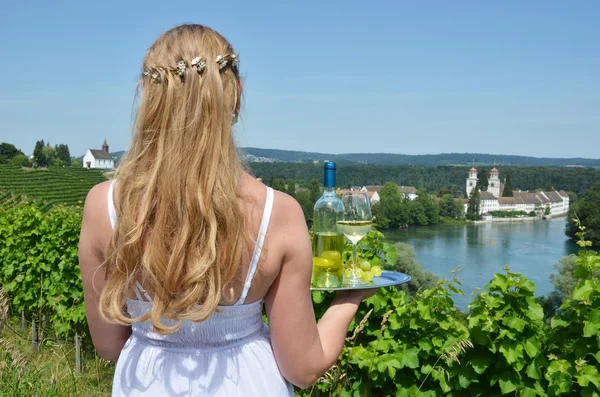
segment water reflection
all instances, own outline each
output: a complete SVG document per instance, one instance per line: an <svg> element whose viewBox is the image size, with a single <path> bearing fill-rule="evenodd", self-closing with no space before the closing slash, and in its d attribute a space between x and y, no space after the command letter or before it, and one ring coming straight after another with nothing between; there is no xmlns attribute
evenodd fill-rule
<svg viewBox="0 0 600 397"><path fill-rule="evenodd" d="M553 289L548 276L554 271L553 267L562 256L577 252L577 246L568 240L564 233L565 218L558 218L548 221L520 223L501 223L474 225L440 225L428 227L414 227L407 230L385 231L386 238L391 241L408 242L415 248L417 259L425 269L430 270L442 277L447 277L450 271L460 266L462 270L458 277L463 284L465 295L455 297L456 304L464 309L472 298L471 291L478 287L484 287L496 272L502 272L502 268L508 264L512 270L523 274L536 284L536 295L549 293Z"/></svg>

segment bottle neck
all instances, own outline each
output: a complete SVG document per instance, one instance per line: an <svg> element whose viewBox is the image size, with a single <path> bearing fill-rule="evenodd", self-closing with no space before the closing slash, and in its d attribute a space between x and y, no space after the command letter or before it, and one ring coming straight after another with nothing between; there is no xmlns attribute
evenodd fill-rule
<svg viewBox="0 0 600 397"><path fill-rule="evenodd" d="M325 169L324 176L324 186L326 190L329 189L333 190L335 188L336 182L336 170L334 169Z"/></svg>
<svg viewBox="0 0 600 397"><path fill-rule="evenodd" d="M335 188L330 186L326 186L324 187L323 196L334 196L336 195Z"/></svg>

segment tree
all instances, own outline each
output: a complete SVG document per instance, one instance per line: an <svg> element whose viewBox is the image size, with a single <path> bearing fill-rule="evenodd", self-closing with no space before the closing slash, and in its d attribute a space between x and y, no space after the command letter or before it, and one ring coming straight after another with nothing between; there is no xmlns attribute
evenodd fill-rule
<svg viewBox="0 0 600 397"><path fill-rule="evenodd" d="M0 143L0 157L7 158L5 159L9 160L13 158L18 155L23 155L23 152L18 149L12 144L3 142L4 143Z"/></svg>
<svg viewBox="0 0 600 397"><path fill-rule="evenodd" d="M80 161L76 159L77 160L73 160L71 164L72 167L81 167L81 163Z"/></svg>
<svg viewBox="0 0 600 397"><path fill-rule="evenodd" d="M314 206L314 202L312 202L310 198L309 191L302 189L297 194L296 199L303 211L305 219L309 224L312 218Z"/></svg>
<svg viewBox="0 0 600 397"><path fill-rule="evenodd" d="M59 165L55 163L58 158L57 159L57 155L56 151L52 146L46 145L42 150L46 163L46 165Z"/></svg>
<svg viewBox="0 0 600 397"><path fill-rule="evenodd" d="M14 165L16 165L26 167L29 165L29 159L23 154L19 154L15 156L11 160Z"/></svg>
<svg viewBox="0 0 600 397"><path fill-rule="evenodd" d="M309 188L310 198L310 202L311 200L313 207L316 202L321 196L322 195L321 188L319 182L315 179L313 179L310 183Z"/></svg>
<svg viewBox="0 0 600 397"><path fill-rule="evenodd" d="M419 200L418 198L410 202L410 218L412 224L421 225L425 225L429 224L429 220L427 215L426 208L422 200Z"/></svg>
<svg viewBox="0 0 600 397"><path fill-rule="evenodd" d="M470 220L480 220L480 194L477 185L471 192L469 199L468 207L466 213L466 218Z"/></svg>
<svg viewBox="0 0 600 397"><path fill-rule="evenodd" d="M547 216L551 214L551 209L549 204L546 204L545 210L543 214Z"/></svg>
<svg viewBox="0 0 600 397"><path fill-rule="evenodd" d="M284 180L280 178L275 178L273 182L272 188L281 192L286 192L287 188Z"/></svg>
<svg viewBox="0 0 600 397"><path fill-rule="evenodd" d="M43 140L41 140L36 142L33 154L33 159L37 166L40 167L45 166L47 165L47 161L43 151L45 145Z"/></svg>
<svg viewBox="0 0 600 397"><path fill-rule="evenodd" d="M457 207L456 207L454 198L451 195L447 194L440 199L439 206L440 210L439 213L441 217L452 218L456 218L457 216L456 211Z"/></svg>
<svg viewBox="0 0 600 397"><path fill-rule="evenodd" d="M508 173L505 180L505 184L503 192L502 197L513 197L513 190L511 175L509 174Z"/></svg>
<svg viewBox="0 0 600 397"><path fill-rule="evenodd" d="M70 166L71 164L71 157L68 145L64 144L59 144L55 146L56 153L59 160L60 159L64 165Z"/></svg>
<svg viewBox="0 0 600 397"><path fill-rule="evenodd" d="M477 186L480 192L483 191L487 191L489 183L488 178L488 171L483 169L481 169L478 174L478 181Z"/></svg>
<svg viewBox="0 0 600 397"><path fill-rule="evenodd" d="M460 198L463 197L464 187L465 186L461 186L454 184L453 185L445 186L440 187L438 191L437 196L441 198L442 197L448 194L454 197Z"/></svg>
<svg viewBox="0 0 600 397"><path fill-rule="evenodd" d="M582 225L586 227L585 231L587 239L591 241L596 249L600 246L600 183L596 183L574 204L570 206L567 226L565 231L566 235L575 240L577 239L575 233L580 232L574 219L578 217Z"/></svg>
<svg viewBox="0 0 600 397"><path fill-rule="evenodd" d="M287 194L294 198L296 198L296 183L292 181L288 181L286 190Z"/></svg>
<svg viewBox="0 0 600 397"><path fill-rule="evenodd" d="M417 291L421 290L421 291L435 287L437 282L439 279L436 275L429 271L425 271L415 259L415 252L412 246L406 243L398 243L395 245L397 254L397 263L394 270L411 275L411 281L400 286L401 289L412 295L416 294Z"/></svg>
<svg viewBox="0 0 600 397"><path fill-rule="evenodd" d="M464 219L465 215L464 203L463 199L454 199L455 209L456 219Z"/></svg>
<svg viewBox="0 0 600 397"><path fill-rule="evenodd" d="M387 182L379 192L380 201L373 206L373 214L376 218L376 223L380 228L397 227L408 224L409 220L408 209L397 185L391 182Z"/></svg>

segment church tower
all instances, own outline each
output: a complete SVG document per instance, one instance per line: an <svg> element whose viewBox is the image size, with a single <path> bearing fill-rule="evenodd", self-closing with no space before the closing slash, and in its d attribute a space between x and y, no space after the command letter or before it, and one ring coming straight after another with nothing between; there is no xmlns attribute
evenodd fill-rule
<svg viewBox="0 0 600 397"><path fill-rule="evenodd" d="M500 185L501 183L499 177L499 172L494 163L494 167L490 172L490 176L488 180L488 192L494 196L495 197L500 197Z"/></svg>
<svg viewBox="0 0 600 397"><path fill-rule="evenodd" d="M106 137L102 146L102 151L108 153L109 153L109 147L107 143L106 139Z"/></svg>
<svg viewBox="0 0 600 397"><path fill-rule="evenodd" d="M466 189L467 197L470 197L471 191L476 187L478 183L477 170L474 166L474 160L473 162L473 166L470 170L469 172L469 176L466 181Z"/></svg>

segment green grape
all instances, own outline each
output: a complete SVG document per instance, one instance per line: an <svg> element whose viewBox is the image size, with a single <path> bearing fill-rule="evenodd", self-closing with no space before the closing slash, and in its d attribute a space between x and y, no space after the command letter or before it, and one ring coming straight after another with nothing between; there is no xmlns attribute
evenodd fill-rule
<svg viewBox="0 0 600 397"><path fill-rule="evenodd" d="M371 272L373 275L373 276L377 277L381 276L382 272L382 270L380 266L375 266L371 267Z"/></svg>
<svg viewBox="0 0 600 397"><path fill-rule="evenodd" d="M364 272L361 278L363 281L367 282L371 282L373 279L373 274L370 272Z"/></svg>

